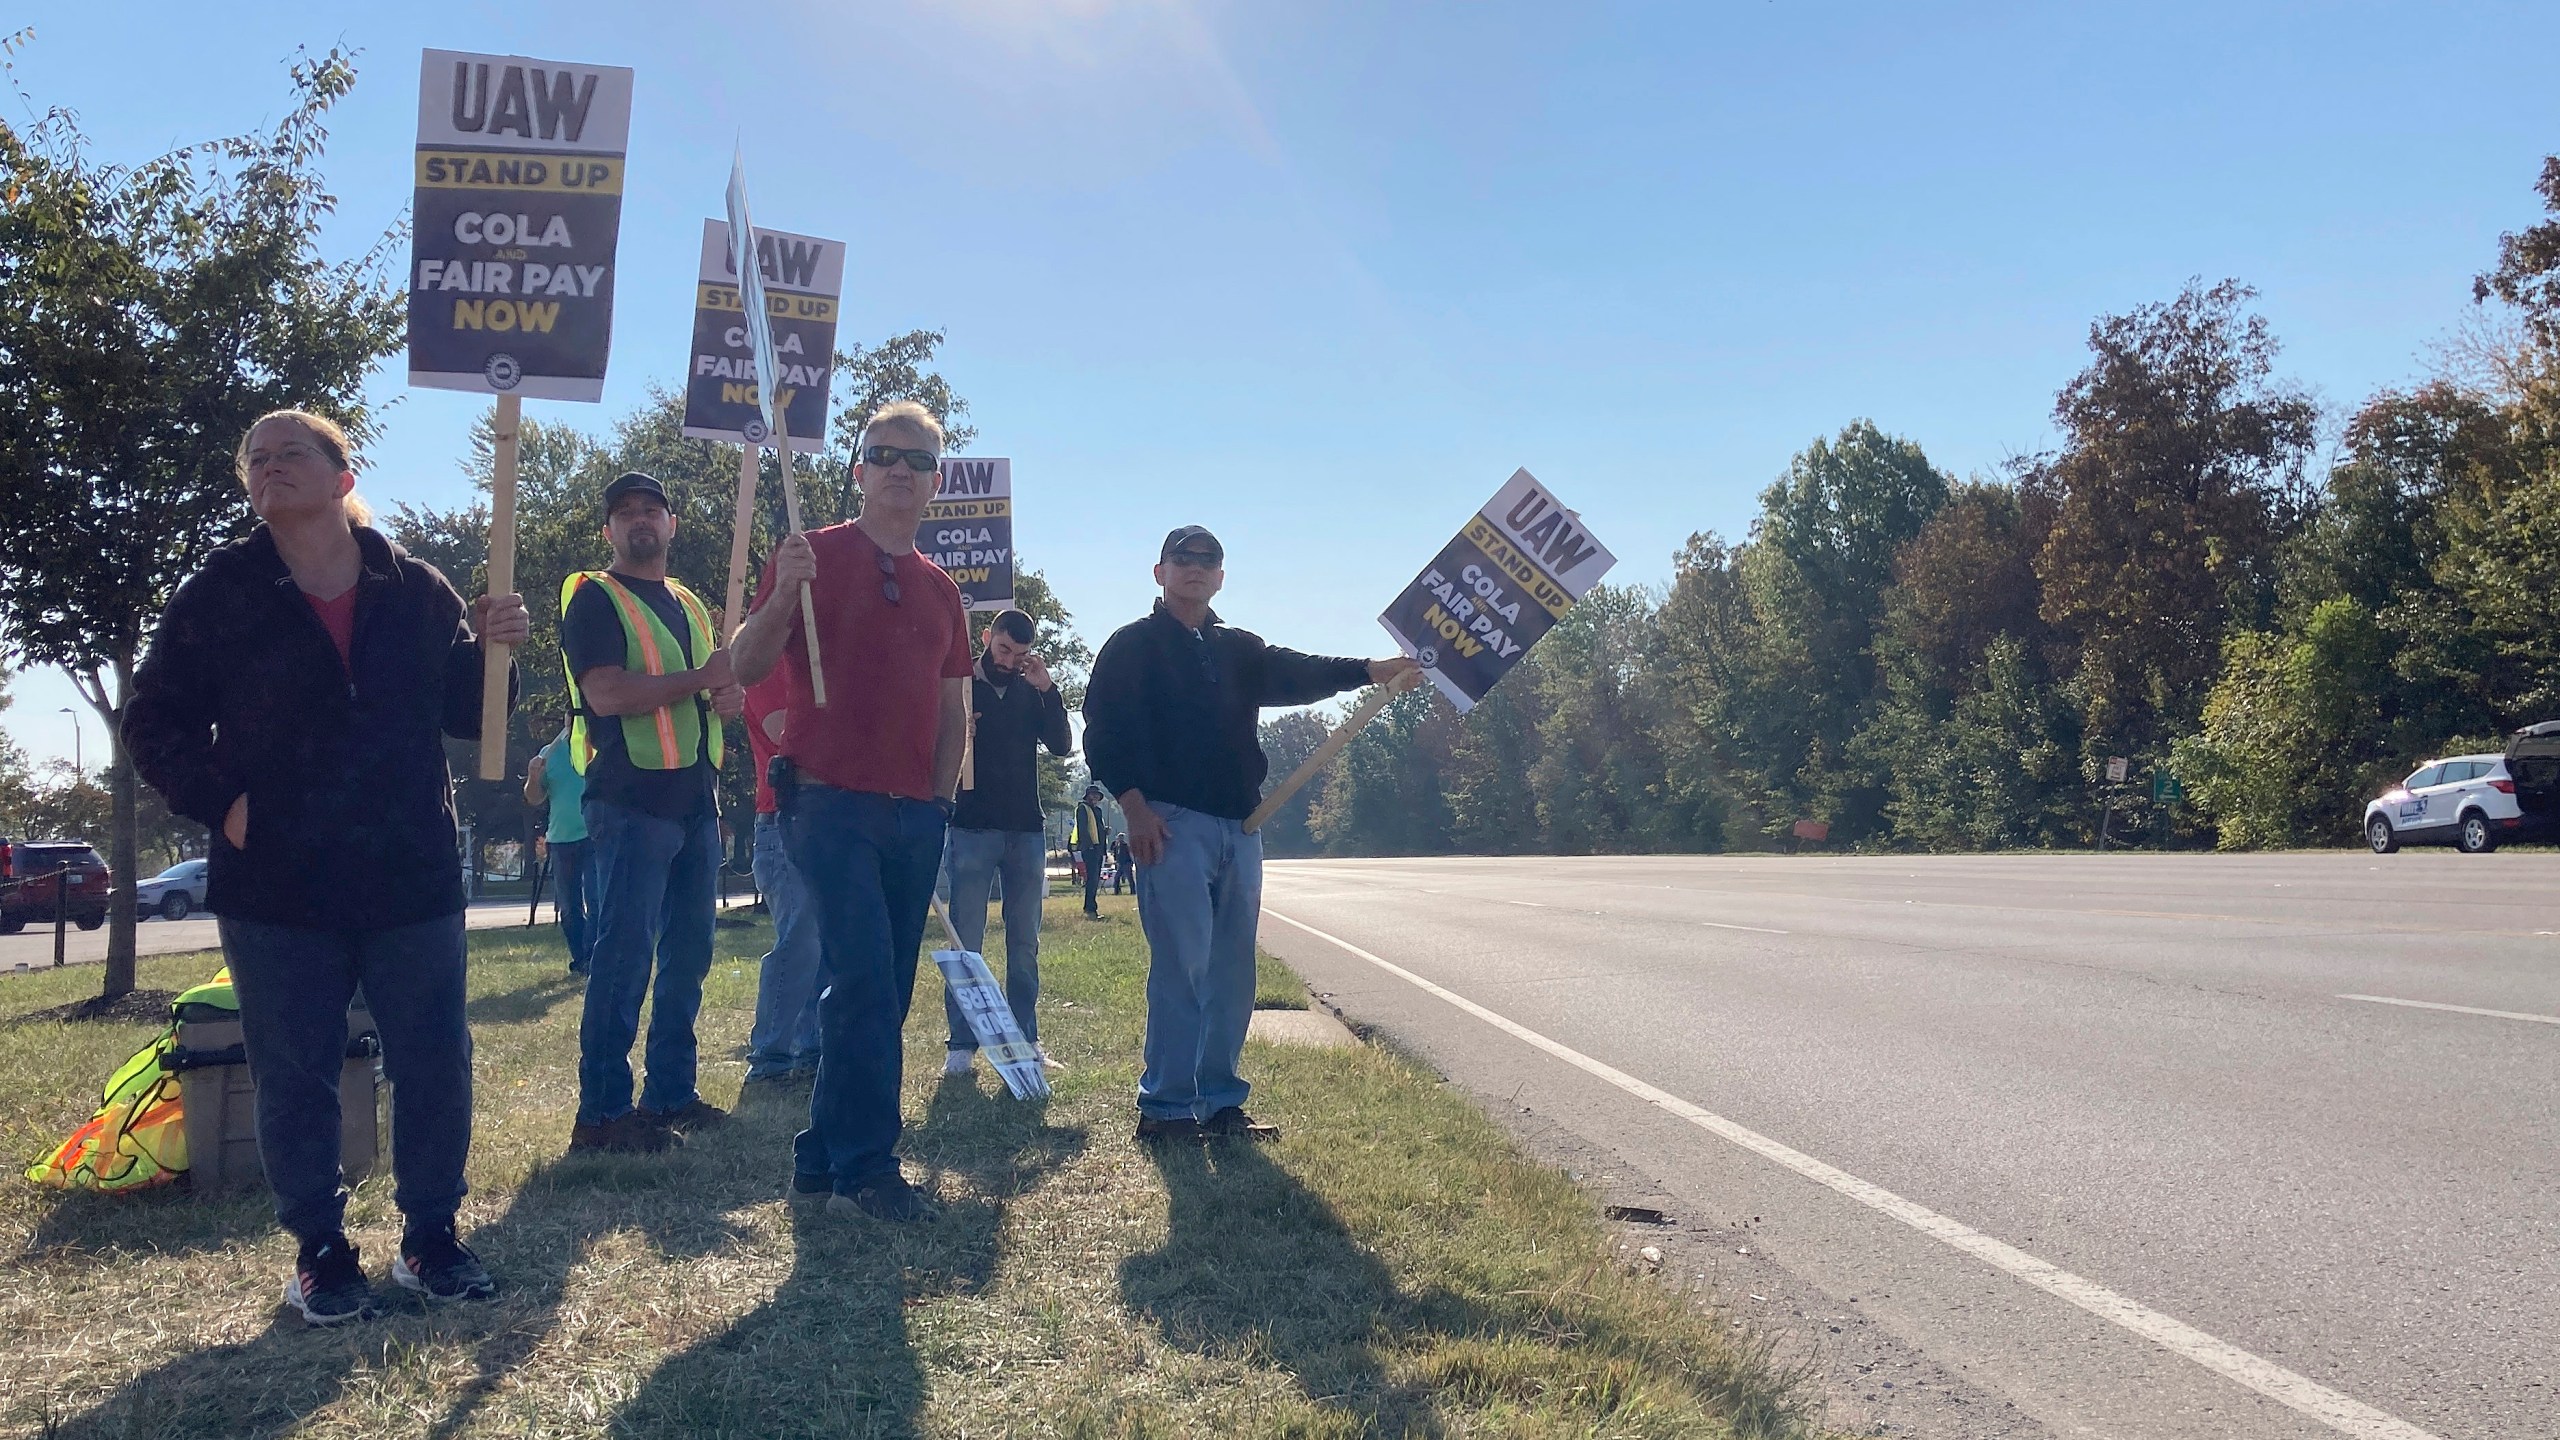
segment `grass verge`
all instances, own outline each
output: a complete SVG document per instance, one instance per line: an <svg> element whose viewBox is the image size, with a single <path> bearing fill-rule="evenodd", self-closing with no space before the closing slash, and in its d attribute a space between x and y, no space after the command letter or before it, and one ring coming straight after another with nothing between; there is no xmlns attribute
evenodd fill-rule
<svg viewBox="0 0 2560 1440"><path fill-rule="evenodd" d="M262 1195L204 1199L175 1188L111 1200L0 1181L0 1433L57 1436L1460 1436L1792 1436L1809 1432L1801 1397L1759 1349L1682 1295L1614 1264L1589 1198L1558 1173L1527 1163L1467 1100L1388 1052L1250 1048L1256 1112L1285 1127L1278 1144L1150 1152L1130 1140L1145 951L1125 900L1096 922L1055 901L1043 933L1043 1040L1069 1065L1046 1104L1014 1103L991 1075L940 1081L939 982L925 965L907 1038L907 1160L946 1208L930 1227L794 1219L779 1199L805 1101L757 1090L732 1122L667 1159L562 1157L574 1104L578 992L549 933L473 932L472 1001L479 1093L465 1228L504 1286L495 1303L427 1312L410 1302L376 1325L308 1332L275 1299L292 1247L272 1229ZM94 970L0 982L0 1144L21 1165L85 1118L106 1073L150 1035L144 1025L8 1023L94 986ZM706 1096L735 1102L765 929L721 930L700 1024ZM378 1276L398 1233L387 1174L358 1187L349 1226ZM204 956L145 959L141 984L178 990L212 970ZM1303 988L1266 956L1265 1000L1303 1002Z"/></svg>

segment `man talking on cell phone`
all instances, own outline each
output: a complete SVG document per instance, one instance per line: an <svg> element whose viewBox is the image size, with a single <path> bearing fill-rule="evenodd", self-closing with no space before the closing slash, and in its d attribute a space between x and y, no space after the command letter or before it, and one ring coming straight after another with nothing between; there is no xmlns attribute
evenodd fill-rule
<svg viewBox="0 0 2560 1440"><path fill-rule="evenodd" d="M1007 608L987 625L972 680L971 747L946 844L955 935L963 949L983 954L986 917L992 885L1000 878L1006 943L1004 994L1024 1040L1037 1046L1036 1004L1041 913L1047 889L1044 814L1040 799L1039 749L1062 757L1073 753L1068 712L1042 658L1031 648L1037 631L1029 613ZM945 1076L969 1074L978 1045L953 991L945 990L949 1034ZM1039 1057L1049 1068L1062 1068L1042 1048Z"/></svg>
<svg viewBox="0 0 2560 1440"><path fill-rule="evenodd" d="M1145 1141L1272 1137L1277 1130L1253 1120L1242 1107L1251 1087L1237 1073L1252 1009L1262 853L1260 835L1243 830L1269 770L1257 736L1261 709L1310 703L1371 683L1388 683L1417 667L1409 657L1369 660L1303 655L1224 624L1209 604L1223 584L1223 547L1201 526L1183 526L1166 536L1153 574L1163 593L1150 615L1117 630L1094 662L1084 705L1086 758L1098 782L1120 800L1136 865L1141 924L1150 946L1147 1023L1136 1135Z"/></svg>

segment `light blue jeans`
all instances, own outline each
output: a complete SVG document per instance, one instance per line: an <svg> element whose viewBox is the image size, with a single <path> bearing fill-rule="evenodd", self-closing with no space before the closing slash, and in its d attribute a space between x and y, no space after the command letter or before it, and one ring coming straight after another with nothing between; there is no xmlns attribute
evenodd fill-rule
<svg viewBox="0 0 2560 1440"><path fill-rule="evenodd" d="M818 1004L820 949L815 919L810 910L806 884L786 854L779 815L759 813L755 821L753 871L759 892L763 895L774 925L774 946L762 960L746 1079L762 1080L796 1071L815 1071L820 1059L821 1037Z"/></svg>
<svg viewBox="0 0 2560 1440"><path fill-rule="evenodd" d="M1241 822L1162 803L1152 806L1168 827L1161 861L1137 867L1136 883L1142 923L1150 948L1147 1021L1138 1104L1141 1114L1155 1119L1209 1118L1222 1109L1243 1105L1251 1088L1237 1073L1256 993L1255 949L1262 878L1262 838L1244 831Z"/></svg>
<svg viewBox="0 0 2560 1440"><path fill-rule="evenodd" d="M991 887L1000 872L1002 880L1002 909L1007 947L1003 989L1010 1009L1025 1040L1037 1043L1035 1004L1039 990L1038 945L1043 900L1047 889L1045 837L1042 831L1008 831L951 828L946 834L945 858L954 926L963 949L982 954ZM954 997L946 990L946 1016L949 1027L948 1048L971 1051L979 1045Z"/></svg>
<svg viewBox="0 0 2560 1440"><path fill-rule="evenodd" d="M597 914L581 1027L579 1124L597 1125L615 1120L632 1108L633 1078L629 1060L644 1000L651 1002L640 1103L661 1114L674 1113L698 1098L696 1021L711 957L720 849L717 817L708 805L688 821L669 821L588 795L584 808L599 886Z"/></svg>

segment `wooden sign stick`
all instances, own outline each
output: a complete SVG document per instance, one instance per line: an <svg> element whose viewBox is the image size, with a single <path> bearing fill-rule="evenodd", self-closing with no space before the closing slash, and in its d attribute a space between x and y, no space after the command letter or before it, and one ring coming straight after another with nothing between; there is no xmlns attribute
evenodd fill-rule
<svg viewBox="0 0 2560 1440"><path fill-rule="evenodd" d="M804 533L784 405L778 402L774 407L774 430L772 439L781 460L786 513L790 534ZM801 608L813 704L821 708L826 707L827 699L812 588L805 582L801 588Z"/></svg>
<svg viewBox="0 0 2560 1440"><path fill-rule="evenodd" d="M1423 675L1417 669L1386 685L1373 687L1364 699L1300 766L1263 798L1242 826L1245 833L1254 833L1301 788L1328 767L1364 726L1374 719L1391 699L1420 683Z"/></svg>
<svg viewBox="0 0 2560 1440"><path fill-rule="evenodd" d="M721 625L725 634L716 640L725 646L744 622L750 540L754 516L754 500L759 474L759 447L751 443L743 444L738 479L733 540L730 554L728 579Z"/></svg>
<svg viewBox="0 0 2560 1440"><path fill-rule="evenodd" d="M492 513L486 579L487 593L495 596L514 592L520 396L510 392L497 396L493 431ZM484 642L484 676L478 747L478 777L490 781L505 779L508 773L508 732L512 647Z"/></svg>

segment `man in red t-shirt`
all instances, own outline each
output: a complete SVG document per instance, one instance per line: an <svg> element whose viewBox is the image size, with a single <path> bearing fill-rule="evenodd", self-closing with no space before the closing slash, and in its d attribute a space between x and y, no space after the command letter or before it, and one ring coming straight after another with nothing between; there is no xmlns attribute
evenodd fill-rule
<svg viewBox="0 0 2560 1440"><path fill-rule="evenodd" d="M737 679L751 686L779 668L787 694L782 752L790 772L776 790L786 849L810 892L821 952L821 1058L811 1098L811 1125L795 1138L793 1201L898 1221L930 1219L934 1208L901 1174L893 1150L901 1126L902 1035L964 746L972 650L959 589L913 545L924 509L938 491L942 426L920 405L899 401L872 416L852 471L864 499L859 520L784 539L769 565L757 604L731 646ZM828 704L815 704L801 610L803 584L811 587Z"/></svg>

